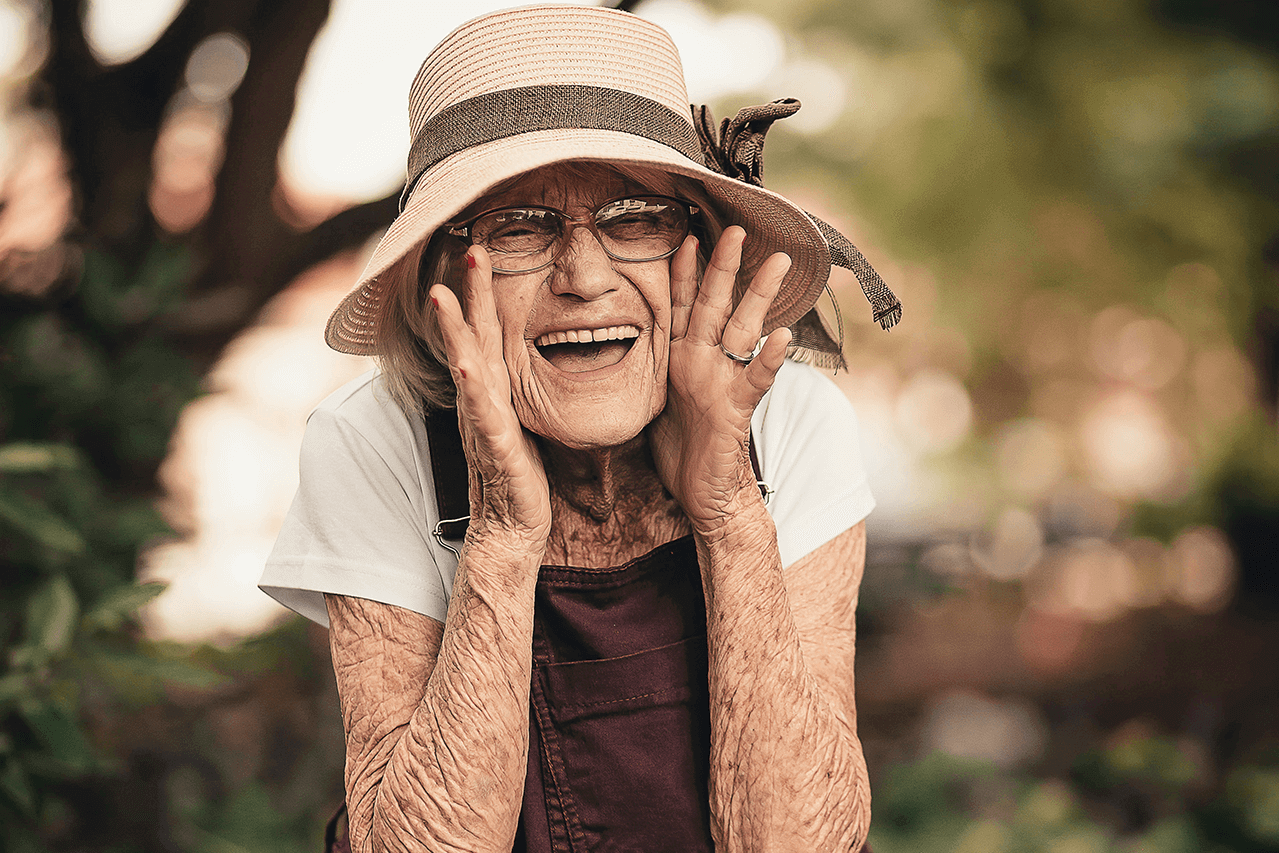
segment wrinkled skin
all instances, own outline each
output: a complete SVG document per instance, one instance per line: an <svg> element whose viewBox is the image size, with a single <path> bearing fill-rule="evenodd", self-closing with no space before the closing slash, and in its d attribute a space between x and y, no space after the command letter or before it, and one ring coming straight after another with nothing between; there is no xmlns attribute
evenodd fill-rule
<svg viewBox="0 0 1279 853"><path fill-rule="evenodd" d="M347 733L352 840L356 851L511 850L524 782L534 585L540 564L616 565L690 531L694 534L707 602L712 720L711 809L717 850L848 850L861 845L869 822L869 795L853 700L854 613L864 556L864 530L860 523L783 571L773 524L759 497L746 448L750 417L783 362L790 331L776 330L750 365L734 363L719 348L749 353L790 260L777 254L763 265L736 307L731 299L745 233L735 226L722 234L704 271L699 271L693 237L668 261L621 263L611 260L587 228L576 229L567 250L550 268L527 275L493 275L485 251L471 247L460 296L441 284L430 289L458 389L458 422L471 472L471 520L445 624L391 606L342 596L328 596L332 646ZM639 188L602 169L599 180L573 183L547 169L472 207L479 210L516 203L552 205L580 217L607 199ZM538 346L556 332L626 327L624 342L579 349Z"/></svg>

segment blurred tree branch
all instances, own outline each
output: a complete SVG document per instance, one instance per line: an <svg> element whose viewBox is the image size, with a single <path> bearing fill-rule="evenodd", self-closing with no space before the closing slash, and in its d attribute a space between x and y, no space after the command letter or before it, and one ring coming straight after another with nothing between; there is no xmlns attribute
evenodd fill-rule
<svg viewBox="0 0 1279 853"><path fill-rule="evenodd" d="M157 41L136 59L105 68L91 52L83 31L84 0L53 0L49 6L50 52L33 93L35 105L48 108L57 117L78 209L74 240L111 255L127 266L139 264L155 241L176 241L188 249L192 262L188 282L189 304L156 325L201 373L209 368L229 341L251 322L263 306L303 270L345 249L357 246L395 216L392 195L339 213L306 232L298 232L279 211L277 155L294 113L297 84L312 42L329 16L330 0L194 0L185 4ZM227 31L244 39L249 55L248 69L231 102L231 114L212 206L197 228L176 238L163 232L148 206L155 148L171 99L180 90L189 55L206 37Z"/></svg>

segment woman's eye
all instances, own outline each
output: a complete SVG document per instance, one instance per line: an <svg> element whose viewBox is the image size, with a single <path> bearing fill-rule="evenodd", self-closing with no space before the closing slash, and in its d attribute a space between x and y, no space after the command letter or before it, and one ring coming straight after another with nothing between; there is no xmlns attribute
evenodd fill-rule
<svg viewBox="0 0 1279 853"><path fill-rule="evenodd" d="M612 238L618 240L650 240L656 238L666 239L670 235L678 233L682 230L681 222L666 210L653 213L637 213L614 217L606 221L599 223L599 227Z"/></svg>
<svg viewBox="0 0 1279 853"><path fill-rule="evenodd" d="M513 225L509 226L504 226L490 233L489 239L499 239L518 238L537 234L542 232L535 229L522 225Z"/></svg>
<svg viewBox="0 0 1279 853"><path fill-rule="evenodd" d="M659 218L653 216L638 214L632 214L613 218L601 223L601 227L605 229L610 235L619 239L637 239L649 236L658 231L665 230Z"/></svg>
<svg viewBox="0 0 1279 853"><path fill-rule="evenodd" d="M552 242L558 233L555 221L549 218L537 218L517 217L507 221L488 224L478 235L480 242L500 252L540 251Z"/></svg>
<svg viewBox="0 0 1279 853"><path fill-rule="evenodd" d="M617 239L641 239L676 231L681 228L682 218L678 210L660 199L639 198L635 199L622 199L612 203L597 213L597 226Z"/></svg>

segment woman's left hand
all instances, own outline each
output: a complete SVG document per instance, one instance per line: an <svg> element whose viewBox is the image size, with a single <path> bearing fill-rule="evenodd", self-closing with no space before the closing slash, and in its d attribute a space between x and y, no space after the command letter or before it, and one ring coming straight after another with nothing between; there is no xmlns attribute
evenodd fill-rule
<svg viewBox="0 0 1279 853"><path fill-rule="evenodd" d="M733 294L746 233L738 226L724 230L698 286L695 238L688 238L671 261L672 315L667 400L664 410L649 427L650 443L659 475L700 534L712 533L746 501L760 499L747 448L751 416L781 367L792 334L785 326L772 332L751 362L744 364L727 357L725 350L746 356L755 350L767 311L791 262L785 254L776 253L763 263L735 309Z"/></svg>

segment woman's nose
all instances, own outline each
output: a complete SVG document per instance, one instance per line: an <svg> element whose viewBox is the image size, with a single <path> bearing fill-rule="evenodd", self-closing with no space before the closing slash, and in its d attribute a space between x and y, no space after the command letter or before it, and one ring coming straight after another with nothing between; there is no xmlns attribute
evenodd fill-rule
<svg viewBox="0 0 1279 853"><path fill-rule="evenodd" d="M584 225L574 224L567 238L568 242L563 252L554 264L554 271L551 277L551 290L558 295L575 295L586 300L594 299L617 288L619 277L611 259L592 230Z"/></svg>

